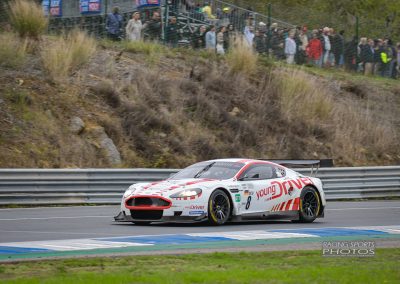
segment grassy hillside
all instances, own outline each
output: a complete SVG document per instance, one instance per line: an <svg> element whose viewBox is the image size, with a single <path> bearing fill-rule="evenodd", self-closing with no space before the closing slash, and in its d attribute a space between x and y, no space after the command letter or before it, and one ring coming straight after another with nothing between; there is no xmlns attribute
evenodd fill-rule
<svg viewBox="0 0 400 284"><path fill-rule="evenodd" d="M281 158L334 158L337 165L378 165L400 163L400 147L398 143L400 123L399 108L400 85L396 81L350 75L346 73L325 71L306 67L302 68L282 66L248 54L239 47L228 58L218 58L211 54L186 50L171 50L158 45L141 43L133 44L101 42L88 62L67 70L65 76L54 76L54 72L47 65L59 66L58 57L65 53L65 46L56 44L61 39L45 37L39 42L28 44L19 61L0 65L0 167L181 167L199 160L225 157ZM121 162L112 162L102 142L105 135L111 139L121 155ZM71 129L71 120L78 116L85 125L77 132ZM20 40L3 32L2 37L9 37L16 41ZM43 56L43 50L47 50L46 55L53 53L58 56ZM6 42L13 45L11 39Z"/></svg>
<svg viewBox="0 0 400 284"><path fill-rule="evenodd" d="M399 133L400 127L400 86L397 81L353 75L339 71L287 66L256 55L239 41L224 58L209 52L167 48L157 44L140 42L128 43L98 42L78 30L52 37L43 35L48 22L40 6L29 0L16 0L10 10L10 23L14 32L0 32L0 167L33 167L46 168L73 167L181 167L200 160L227 157L271 158L286 159L334 158L336 165L379 165L400 163Z"/></svg>

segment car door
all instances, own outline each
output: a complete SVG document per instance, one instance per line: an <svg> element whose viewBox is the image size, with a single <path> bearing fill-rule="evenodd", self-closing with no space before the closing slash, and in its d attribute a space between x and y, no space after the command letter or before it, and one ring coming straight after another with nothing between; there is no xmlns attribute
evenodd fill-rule
<svg viewBox="0 0 400 284"><path fill-rule="evenodd" d="M278 177L276 169L273 165L261 163L252 165L238 177L238 181L240 182L243 196L240 210L241 214L269 211L276 202L274 197L279 194L279 187L275 182L283 177Z"/></svg>

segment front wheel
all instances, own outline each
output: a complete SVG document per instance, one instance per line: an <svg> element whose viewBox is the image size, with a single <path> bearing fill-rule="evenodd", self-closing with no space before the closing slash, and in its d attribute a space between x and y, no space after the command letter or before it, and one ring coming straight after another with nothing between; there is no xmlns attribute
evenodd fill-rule
<svg viewBox="0 0 400 284"><path fill-rule="evenodd" d="M321 207L320 200L315 188L308 186L306 186L301 192L299 208L299 221L303 223L310 223L314 221L317 217Z"/></svg>
<svg viewBox="0 0 400 284"><path fill-rule="evenodd" d="M229 198L226 193L222 190L217 189L213 192L210 197L208 207L208 218L211 224L214 225L223 225L229 219L231 210L231 206Z"/></svg>

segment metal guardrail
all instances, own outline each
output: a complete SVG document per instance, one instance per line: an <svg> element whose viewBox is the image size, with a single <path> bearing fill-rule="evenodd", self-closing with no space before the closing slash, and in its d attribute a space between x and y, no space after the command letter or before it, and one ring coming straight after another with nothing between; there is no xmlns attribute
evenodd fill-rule
<svg viewBox="0 0 400 284"><path fill-rule="evenodd" d="M86 203L97 204L118 204L125 189L133 183L166 179L178 170L174 169L0 169L0 205L7 205L16 204L20 205L29 204L79 204ZM400 196L400 166L390 166L388 167L329 168L320 169L317 176L323 180L327 200L362 198ZM309 174L309 169L301 169L297 170L305 175Z"/></svg>

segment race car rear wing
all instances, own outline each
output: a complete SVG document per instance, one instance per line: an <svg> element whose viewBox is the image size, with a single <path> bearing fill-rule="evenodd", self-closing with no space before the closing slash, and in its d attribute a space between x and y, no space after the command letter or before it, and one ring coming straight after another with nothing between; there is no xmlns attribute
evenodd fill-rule
<svg viewBox="0 0 400 284"><path fill-rule="evenodd" d="M277 164L279 164L289 168L310 168L311 170L311 175L316 175L320 167L333 167L333 160L331 159L311 160L286 160L266 159L262 159L260 160L265 160L273 162Z"/></svg>

